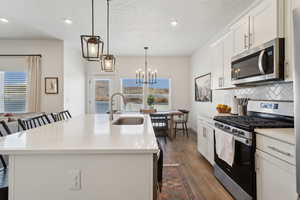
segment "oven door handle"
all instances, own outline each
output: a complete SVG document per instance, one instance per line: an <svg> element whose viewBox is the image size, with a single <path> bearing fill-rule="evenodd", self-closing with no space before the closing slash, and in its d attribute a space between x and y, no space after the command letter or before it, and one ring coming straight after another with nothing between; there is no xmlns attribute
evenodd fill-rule
<svg viewBox="0 0 300 200"><path fill-rule="evenodd" d="M258 64L259 70L262 75L265 75L266 73L263 66L263 57L265 53L265 50L262 50L259 56L259 59Z"/></svg>
<svg viewBox="0 0 300 200"><path fill-rule="evenodd" d="M234 135L234 140L242 143L248 146L251 146L252 144L250 140L248 139L235 136Z"/></svg>

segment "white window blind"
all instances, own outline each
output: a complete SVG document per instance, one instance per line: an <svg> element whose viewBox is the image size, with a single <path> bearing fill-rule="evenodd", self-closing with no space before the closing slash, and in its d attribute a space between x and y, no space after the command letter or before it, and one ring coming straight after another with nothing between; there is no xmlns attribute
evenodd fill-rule
<svg viewBox="0 0 300 200"><path fill-rule="evenodd" d="M1 88L0 95L0 112L5 113L19 113L26 112L27 87L28 85L27 77L27 73L25 72L13 72L1 71L0 74L0 90Z"/></svg>

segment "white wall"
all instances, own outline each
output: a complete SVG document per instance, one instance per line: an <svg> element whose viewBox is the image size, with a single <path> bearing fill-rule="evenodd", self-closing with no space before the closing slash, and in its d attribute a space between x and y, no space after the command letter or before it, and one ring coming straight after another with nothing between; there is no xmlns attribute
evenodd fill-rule
<svg viewBox="0 0 300 200"><path fill-rule="evenodd" d="M84 62L82 58L81 53L78 49L73 47L66 43L64 43L64 74L63 72L64 78L64 109L68 109L73 116L80 115L85 113L85 69Z"/></svg>
<svg viewBox="0 0 300 200"><path fill-rule="evenodd" d="M158 77L171 79L171 101L172 109L190 109L190 94L189 96L190 86L189 84L190 80L190 58L183 56L181 57L176 56L172 57L149 57L149 64L151 69L158 69ZM114 80L113 83L114 91L120 91L120 78L135 78L135 73L138 68L144 68L144 56L132 57L124 57L120 56L122 57L117 57L117 72L113 75L101 75L100 71L100 67L99 63L91 62L87 63L87 76L91 77L96 76L112 78Z"/></svg>
<svg viewBox="0 0 300 200"><path fill-rule="evenodd" d="M64 106L63 91L63 41L57 40L0 40L0 54L42 54L42 81L41 85L42 91L41 105L42 111L49 112L63 110ZM44 77L51 77L59 77L59 94L55 95L46 95L44 91Z"/></svg>

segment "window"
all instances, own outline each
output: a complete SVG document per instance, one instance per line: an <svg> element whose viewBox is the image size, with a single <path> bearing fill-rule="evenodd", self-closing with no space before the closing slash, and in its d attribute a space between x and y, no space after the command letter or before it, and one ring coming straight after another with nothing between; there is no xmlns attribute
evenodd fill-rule
<svg viewBox="0 0 300 200"><path fill-rule="evenodd" d="M0 71L0 112L3 113L21 113L26 112L26 108L27 90L28 85L27 84L27 73L25 72L18 72Z"/></svg>
<svg viewBox="0 0 300 200"><path fill-rule="evenodd" d="M170 79L166 79L160 78L161 79L157 79L157 83L152 85L149 85L149 89L148 91L149 95L153 95L155 97L154 104L155 109L156 109L159 111L169 110L170 108L170 102L169 104L170 98Z"/></svg>
<svg viewBox="0 0 300 200"><path fill-rule="evenodd" d="M143 108L143 87L141 84L137 84L135 79L122 79L121 82L122 93L124 94L127 100L126 111L141 111L139 110Z"/></svg>
<svg viewBox="0 0 300 200"><path fill-rule="evenodd" d="M143 85L141 84L137 84L135 79L122 79L121 82L122 88L122 92L125 96L127 99L126 111L139 111L148 103L143 101L143 100L147 98L147 96L151 94L155 97L155 101L154 106L158 111L170 110L170 79L163 78L159 78L161 79L158 79L156 84L150 85L146 88L144 88L148 91L144 91Z"/></svg>

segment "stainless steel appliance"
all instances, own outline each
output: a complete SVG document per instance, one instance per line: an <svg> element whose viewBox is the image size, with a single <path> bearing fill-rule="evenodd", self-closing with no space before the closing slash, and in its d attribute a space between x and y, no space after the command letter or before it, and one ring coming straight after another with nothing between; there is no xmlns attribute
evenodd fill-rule
<svg viewBox="0 0 300 200"><path fill-rule="evenodd" d="M214 118L215 122L216 131L228 133L234 135L235 152L233 165L231 166L221 159L220 159L216 153L216 146L215 149L215 162L214 171L217 178L232 195L237 200L256 200L256 184L255 161L255 128L289 128L294 127L294 121L293 116L294 112L293 107L293 102L282 102L260 101L249 101L248 108L248 116L218 116Z"/></svg>
<svg viewBox="0 0 300 200"><path fill-rule="evenodd" d="M261 82L279 80L284 80L284 67L285 55L284 51L285 47L283 38L277 38L257 48L252 49L246 52L236 56L232 60L232 83L236 85L244 84L249 83Z"/></svg>
<svg viewBox="0 0 300 200"><path fill-rule="evenodd" d="M297 192L299 196L300 194L300 55L300 25L300 7L294 10L294 20L293 18L294 24L294 38L295 44L294 42L294 47L295 53L294 51L295 65L294 73L295 75L294 85L295 97L295 104L296 132L296 161L297 181Z"/></svg>

